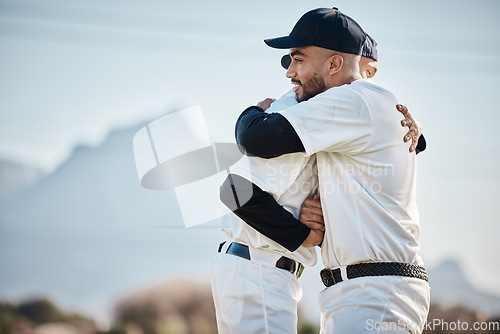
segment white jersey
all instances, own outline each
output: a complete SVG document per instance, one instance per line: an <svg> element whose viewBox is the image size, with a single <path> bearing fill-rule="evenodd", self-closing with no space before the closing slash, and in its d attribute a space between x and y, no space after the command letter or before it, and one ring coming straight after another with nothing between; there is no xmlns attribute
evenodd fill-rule
<svg viewBox="0 0 500 334"><path fill-rule="evenodd" d="M265 159L245 156L228 170L233 174L238 175L252 182L263 190L270 193L277 201L281 205L298 218L301 206L304 200L313 196L317 189L317 170L314 156L307 157L300 153L293 153L270 159ZM247 224L233 213L222 218L222 229L228 237L235 241L257 248L265 249L275 252L281 253L286 256L309 266L313 266L317 263L316 249L299 247L296 251L292 252L262 234ZM266 112L272 112L284 109L297 104L294 92L290 91L272 103Z"/></svg>
<svg viewBox="0 0 500 334"><path fill-rule="evenodd" d="M402 139L406 130L398 124L400 115L395 108L397 100L390 92L376 85L370 80L357 80L350 84L332 88L282 112L298 134L305 148L307 157L315 153L318 167L319 186L326 231L321 249L324 266L331 268L367 261L393 261L420 264L418 239L420 231L416 200L416 155L408 151L409 144L405 144Z"/></svg>

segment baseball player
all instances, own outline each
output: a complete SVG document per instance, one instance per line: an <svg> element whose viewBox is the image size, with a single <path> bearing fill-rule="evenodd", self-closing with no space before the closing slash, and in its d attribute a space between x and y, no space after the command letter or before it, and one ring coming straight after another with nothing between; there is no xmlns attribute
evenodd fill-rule
<svg viewBox="0 0 500 334"><path fill-rule="evenodd" d="M325 224L324 239L322 231L297 227L299 223L290 219L286 224L284 212L279 226L268 221L269 230L280 228L295 245L316 245L322 242L321 255L325 269L320 273L326 288L320 293L321 333L362 333L390 328L391 332L421 332L429 310L429 286L422 260L418 254L420 247L418 241L420 230L415 198L416 157L401 140L401 128L395 125L394 107L398 100L388 91L359 75L359 64L366 35L356 22L336 9L319 8L306 13L298 21L289 36L265 40L270 47L289 49L292 61L287 73L295 87L293 91L301 103L279 112L265 113L269 101L264 100L255 107L247 108L238 119L236 127L236 140L248 155L266 158L303 152L306 157L315 156L316 160L321 201Z"/></svg>
<svg viewBox="0 0 500 334"><path fill-rule="evenodd" d="M258 198L252 197L250 201L237 210L237 214L245 216L246 220L264 234L251 227L235 215L228 216L223 222L223 230L231 240L220 245L219 254L213 264L212 271L212 289L217 315L219 333L295 333L297 324L297 303L303 294L297 279L303 265L313 266L317 262L315 249L302 247L297 243L287 244L286 234L273 234L271 229L262 231L253 223L295 220L299 215L300 208L304 199L311 198L317 188L315 156L307 157L300 153L296 153L269 160L252 157L248 157L231 168L231 176L221 188L221 196L224 203L234 210L238 206L234 198L232 189L236 189L241 198L244 192L260 194ZM251 203L258 203L267 196L271 197L286 209L283 213L285 218L274 215L270 210L261 216L247 216L252 213ZM282 110L297 104L296 96L293 92L289 92L273 103L267 111ZM319 231L323 230L322 217L309 219L305 223ZM373 76L375 72L371 64L363 67L360 72L365 76ZM408 123L411 127L408 136L418 138L415 124L409 115ZM376 59L375 44L363 52L368 56ZM296 226L298 231L304 226L300 222ZM240 212L247 209L245 215Z"/></svg>
<svg viewBox="0 0 500 334"><path fill-rule="evenodd" d="M212 265L212 290L219 333L297 333L297 302L303 297L298 278L304 265L313 266L317 263L315 248L296 247L291 251L248 225L236 215L232 214L222 219L222 228L229 240L220 245L218 254ZM230 168L231 175L222 186L221 199L230 209L235 209L240 203L235 201L231 188L237 189L242 204L246 200L244 192L253 195L253 188L262 189L262 195L270 196L285 208L283 214L289 218L297 218L303 200L312 196L317 189L315 158L297 154L290 154L279 158L266 160L254 157L245 157ZM271 105L271 111L280 106L297 104L293 93L288 93ZM281 220L270 214L264 218ZM295 188L293 184L302 184Z"/></svg>

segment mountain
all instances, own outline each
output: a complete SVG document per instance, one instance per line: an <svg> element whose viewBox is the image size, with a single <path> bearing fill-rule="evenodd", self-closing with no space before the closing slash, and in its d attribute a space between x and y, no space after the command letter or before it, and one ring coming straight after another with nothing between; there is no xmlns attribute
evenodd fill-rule
<svg viewBox="0 0 500 334"><path fill-rule="evenodd" d="M16 162L4 159L0 159L0 204L19 193L36 184L41 179L43 175L40 169Z"/></svg>
<svg viewBox="0 0 500 334"><path fill-rule="evenodd" d="M54 172L41 180L34 186L1 204L0 211L0 299L20 300L40 296L48 296L64 308L94 316L107 322L114 301L128 291L142 285L157 282L173 275L200 276L208 281L209 264L214 257L218 243L225 239L216 222L190 229L184 227L175 194L171 191L152 191L141 187L136 171L132 142L133 136L144 124L112 132L102 144L96 147L77 146L70 158Z"/></svg>
<svg viewBox="0 0 500 334"><path fill-rule="evenodd" d="M431 286L431 302L445 308L451 308L457 306L462 306L468 309L485 314L492 318L500 317L500 297L477 289L471 284L457 261L449 259L443 262L439 265L429 270L429 282Z"/></svg>

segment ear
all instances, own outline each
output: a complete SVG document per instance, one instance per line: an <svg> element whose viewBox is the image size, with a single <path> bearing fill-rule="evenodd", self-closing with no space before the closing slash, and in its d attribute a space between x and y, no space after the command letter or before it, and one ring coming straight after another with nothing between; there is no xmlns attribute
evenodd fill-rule
<svg viewBox="0 0 500 334"><path fill-rule="evenodd" d="M362 68L364 69L360 68L360 71L366 70L366 75L368 78L372 78L376 73L378 68L378 65L376 61L372 61L364 65L366 67ZM361 66L361 62L360 65Z"/></svg>
<svg viewBox="0 0 500 334"><path fill-rule="evenodd" d="M368 71L367 76L368 78L372 78L376 73L377 72L377 68L375 67L371 67Z"/></svg>
<svg viewBox="0 0 500 334"><path fill-rule="evenodd" d="M342 67L344 63L344 60L342 56L338 54L335 54L329 58L329 73L330 75L339 72Z"/></svg>

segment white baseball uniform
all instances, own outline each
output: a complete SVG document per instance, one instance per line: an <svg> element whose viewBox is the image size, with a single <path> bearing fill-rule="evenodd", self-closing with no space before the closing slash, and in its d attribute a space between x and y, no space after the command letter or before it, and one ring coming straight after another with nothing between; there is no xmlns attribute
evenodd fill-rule
<svg viewBox="0 0 500 334"><path fill-rule="evenodd" d="M378 277L365 277L348 280L345 274L345 266L363 262L399 262L423 265L418 253L420 248L418 241L420 230L416 200L416 154L408 152L408 145L401 140L406 130L399 126L398 113L394 111L397 100L390 92L376 85L368 79L333 88L282 112L283 116L291 123L304 145L306 156L316 155L320 194L326 230L321 250L323 263L328 268L340 268L345 281L334 285L321 292L319 301L322 312L321 333L367 333L367 320L380 323L401 321L414 330L426 319L429 306L429 287L426 281L417 278L384 276Z"/></svg>
<svg viewBox="0 0 500 334"><path fill-rule="evenodd" d="M222 219L222 228L226 235L233 241L249 246L251 261L225 252L231 241L226 242L214 261L212 268L212 287L219 333L295 333L297 329L297 302L301 299L302 291L295 275L274 265L280 257L285 256L308 266L314 266L317 260L316 249L300 247L292 252L255 230L234 214L230 214ZM270 159L244 156L240 161L230 168L230 172L251 181L263 190L269 192L277 201L297 218L304 199L311 197L317 190L317 170L314 157L307 157L300 153L293 153ZM297 104L295 94L290 91L272 104L267 112L284 109Z"/></svg>

